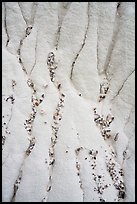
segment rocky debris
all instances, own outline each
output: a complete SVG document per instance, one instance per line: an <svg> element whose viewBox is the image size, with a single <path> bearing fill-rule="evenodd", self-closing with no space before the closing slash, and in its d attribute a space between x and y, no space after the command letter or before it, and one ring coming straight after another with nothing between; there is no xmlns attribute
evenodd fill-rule
<svg viewBox="0 0 137 204"><path fill-rule="evenodd" d="M100 202L106 202L106 200L102 198L100 198Z"/></svg>
<svg viewBox="0 0 137 204"><path fill-rule="evenodd" d="M55 78L55 71L57 67L57 64L55 62L55 54L52 52L50 52L48 56L47 61L48 68L50 72L50 77L52 82L54 82Z"/></svg>
<svg viewBox="0 0 137 204"><path fill-rule="evenodd" d="M10 99L11 100L11 104L14 104L15 98L14 99L13 95L9 95L11 96L7 97L6 101L8 101Z"/></svg>
<svg viewBox="0 0 137 204"><path fill-rule="evenodd" d="M94 112L94 120L97 126L101 127L99 128L104 128L109 127L113 120L114 120L114 116L113 116L109 114L105 117L107 118L103 118L103 116L101 116L98 114Z"/></svg>
<svg viewBox="0 0 137 204"><path fill-rule="evenodd" d="M118 191L118 200L126 198L125 197L125 193L126 189L123 179L124 173L122 168L118 166L113 158L113 156L107 161L106 162L107 170L109 173L114 183L113 183L115 187Z"/></svg>
<svg viewBox="0 0 137 204"><path fill-rule="evenodd" d="M35 137L34 136L31 140L30 138L30 144L26 151L27 156L29 156L33 149L35 145L36 141Z"/></svg>
<svg viewBox="0 0 137 204"><path fill-rule="evenodd" d="M5 144L6 136L2 136L2 145L4 145Z"/></svg>
<svg viewBox="0 0 137 204"><path fill-rule="evenodd" d="M100 89L99 102L100 102L104 99L105 99L107 93L109 88L109 83L108 82L104 82L100 84Z"/></svg>
<svg viewBox="0 0 137 204"><path fill-rule="evenodd" d="M78 155L81 149L82 151L83 147L80 147L75 150L76 155Z"/></svg>
<svg viewBox="0 0 137 204"><path fill-rule="evenodd" d="M22 176L22 170L20 170L19 173L18 177L15 182L14 186L14 190L13 195L11 201L12 202L14 202L15 197L18 190L19 186L21 182Z"/></svg>
<svg viewBox="0 0 137 204"><path fill-rule="evenodd" d="M27 118L24 124L25 128L30 136L32 132L32 128L33 126L32 125L36 116L37 111L35 107L36 103L35 102L32 108L32 111L28 120Z"/></svg>
<svg viewBox="0 0 137 204"><path fill-rule="evenodd" d="M119 136L119 133L116 133L114 137L114 141L117 141Z"/></svg>
<svg viewBox="0 0 137 204"><path fill-rule="evenodd" d="M91 168L94 169L96 168L96 162L98 151L93 149L91 150L89 150L89 154L91 163Z"/></svg>
<svg viewBox="0 0 137 204"><path fill-rule="evenodd" d="M115 161L114 158L116 158L116 154L112 149L110 153L112 157L108 160L108 156L106 154L107 161L106 163L107 169L114 183L115 188L118 190L118 200L126 198L125 197L125 185L123 179L124 174L122 168L118 169L118 166L116 169L116 165L117 166ZM113 116L110 114L107 115L106 118L97 114L96 109L96 108L93 109L94 113L94 120L96 124L100 129L101 134L104 139L105 140L110 139L108 138L112 137L112 132L110 128L109 127L113 120L114 120L114 116ZM96 186L98 187L94 190L98 191L98 193L102 194L104 189L104 187ZM119 133L116 133L114 137L114 141L117 141ZM97 179L95 176L95 180Z"/></svg>
<svg viewBox="0 0 137 204"><path fill-rule="evenodd" d="M4 102L5 100L7 104L7 101L9 106L10 106L10 114L4 114L2 117L2 147L4 147L6 140L9 134L10 136L11 132L9 130L9 124L11 120L12 116L13 106L15 101L15 97L14 99L13 95L11 95L6 98L4 98Z"/></svg>
<svg viewBox="0 0 137 204"><path fill-rule="evenodd" d="M102 180L103 176L101 175L97 175L94 173L91 174L94 176L94 180L96 183L97 187L94 188L94 191L97 191L98 194L102 195L105 189L109 187L109 185L108 184L104 184L104 182Z"/></svg>
<svg viewBox="0 0 137 204"><path fill-rule="evenodd" d="M51 147L49 149L50 163L51 164L49 165L54 164L55 160L54 155L55 157L54 152L54 147L57 141L58 136L57 136L59 128L59 124L62 118L61 110L63 106L64 108L64 99L65 95L64 94L60 94L60 98L55 111L53 115L53 123L51 127L52 127L52 131L53 133L51 139ZM54 159L54 163L53 161Z"/></svg>
<svg viewBox="0 0 137 204"><path fill-rule="evenodd" d="M82 183L80 175L80 165L78 161L76 161L76 164L77 174L79 177L80 188L83 189Z"/></svg>
<svg viewBox="0 0 137 204"><path fill-rule="evenodd" d="M12 87L14 91L14 87L16 86L16 81L14 80L12 80Z"/></svg>
<svg viewBox="0 0 137 204"><path fill-rule="evenodd" d="M108 139L112 136L112 132L110 128L109 127L113 120L114 120L114 116L113 116L110 114L107 115L105 119L104 117L99 115L98 113L97 115L96 108L92 109L94 110L94 121L96 124L100 129L101 134L104 139L104 140ZM115 138L115 142L116 140L118 138Z"/></svg>
<svg viewBox="0 0 137 204"><path fill-rule="evenodd" d="M30 36L31 31L33 27L32 26L28 26L26 29L26 38L29 34Z"/></svg>
<svg viewBox="0 0 137 204"><path fill-rule="evenodd" d="M34 88L34 84L32 80L33 79L28 78L27 82L28 86Z"/></svg>
<svg viewBox="0 0 137 204"><path fill-rule="evenodd" d="M47 193L48 192L51 190L51 186L50 185L47 189Z"/></svg>

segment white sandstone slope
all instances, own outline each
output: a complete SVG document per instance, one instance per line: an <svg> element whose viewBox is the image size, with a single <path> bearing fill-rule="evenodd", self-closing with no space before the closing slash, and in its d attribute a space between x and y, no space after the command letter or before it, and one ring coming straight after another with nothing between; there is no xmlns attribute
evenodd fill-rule
<svg viewBox="0 0 137 204"><path fill-rule="evenodd" d="M2 2L2 9L2 132L2 184L3 202L114 202L135 202L135 197L135 82L135 53L134 49L135 41L135 2L129 2L6 2Z"/></svg>

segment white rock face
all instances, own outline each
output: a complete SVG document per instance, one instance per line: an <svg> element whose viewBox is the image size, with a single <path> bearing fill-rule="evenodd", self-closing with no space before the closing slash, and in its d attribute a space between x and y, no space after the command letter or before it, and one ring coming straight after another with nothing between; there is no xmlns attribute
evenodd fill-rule
<svg viewBox="0 0 137 204"><path fill-rule="evenodd" d="M135 202L135 197L135 103L135 53L134 49L135 39L135 2L124 2L120 3L114 2L17 2L7 2L2 4L2 42L3 46L2 57L2 111L2 122L3 174L2 182L3 202L114 202Z"/></svg>

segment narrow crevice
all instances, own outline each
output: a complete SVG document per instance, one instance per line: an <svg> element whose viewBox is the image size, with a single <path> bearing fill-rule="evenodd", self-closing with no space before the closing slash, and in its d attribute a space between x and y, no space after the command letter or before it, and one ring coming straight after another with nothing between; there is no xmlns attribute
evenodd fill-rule
<svg viewBox="0 0 137 204"><path fill-rule="evenodd" d="M116 94L111 100L112 101L114 101L118 95L119 95L125 84L128 80L131 75L136 71L134 69L126 78L123 82L121 86Z"/></svg>
<svg viewBox="0 0 137 204"><path fill-rule="evenodd" d="M19 5L22 16L25 22L27 27L31 25L33 26L34 24L34 20L36 12L37 4L37 2L34 2L31 10L31 16L29 20L27 21L25 18L24 13L23 15L23 10L21 5L19 1L18 4Z"/></svg>
<svg viewBox="0 0 137 204"><path fill-rule="evenodd" d="M36 14L38 2L33 2L32 10L31 11L31 16L30 23L33 27L34 25L34 21Z"/></svg>
<svg viewBox="0 0 137 204"><path fill-rule="evenodd" d="M89 31L90 18L89 14L90 2L88 2L87 11L87 15L88 19L87 26L85 32L84 38L81 46L73 61L71 67L70 79L72 80L74 68L75 66L75 64L82 50L85 45L87 37L88 29Z"/></svg>
<svg viewBox="0 0 137 204"><path fill-rule="evenodd" d="M22 69L25 73L27 75L28 74L27 71L28 70L26 70L21 57L21 50L23 43L24 39L25 41L26 36L25 34L25 36L22 40L21 38L19 46L17 53L18 53L19 64L20 64Z"/></svg>
<svg viewBox="0 0 137 204"><path fill-rule="evenodd" d="M114 50L114 47L116 43L117 37L119 32L120 24L120 19L119 15L120 17L119 11L120 13L119 9L120 9L121 2L118 2L117 5L115 16L114 26L113 31L112 38L110 42L109 49L108 47L108 52L106 58L105 65L104 63L104 68L101 74L105 74L107 80L109 81L110 79L108 77L108 71L111 58L113 50Z"/></svg>
<svg viewBox="0 0 137 204"><path fill-rule="evenodd" d="M135 108L136 107L132 106L128 117L126 121L123 129L125 129L131 118L131 114L134 110Z"/></svg>
<svg viewBox="0 0 137 204"><path fill-rule="evenodd" d="M23 15L23 14L20 4L19 5L21 12L25 22L26 22L26 29L24 37L20 40L20 42L19 47L17 52L18 54L19 62L21 66L23 71L24 71L26 75L28 75L27 70L26 70L24 65L23 62L22 58L21 57L21 51L24 40L29 36L27 35L30 35L34 25L34 20L36 12L37 5L38 4L34 2L31 15L30 25L28 25L28 24ZM38 30L37 33L36 39L35 54L35 59L34 64L31 71L32 72L35 66L36 62L36 57L37 53L36 52L37 46L37 42Z"/></svg>
<svg viewBox="0 0 137 204"><path fill-rule="evenodd" d="M36 65L37 59L37 53L38 39L38 30L36 36L35 50L35 60L31 70L29 74L30 75L31 75Z"/></svg>
<svg viewBox="0 0 137 204"><path fill-rule="evenodd" d="M99 73L99 40L98 27L97 28L97 51L96 49L97 57L97 70Z"/></svg>
<svg viewBox="0 0 137 204"><path fill-rule="evenodd" d="M16 200L16 195L19 188L19 186L21 182L23 173L21 169L23 164L22 164L20 169L16 180L14 184L13 194L10 202L16 202L16 201L15 198Z"/></svg>
<svg viewBox="0 0 137 204"><path fill-rule="evenodd" d="M9 33L8 35L7 22L7 15L6 2L3 2L5 10L4 13L5 14L4 21L4 25L7 37L6 47L7 47L10 40Z"/></svg>
<svg viewBox="0 0 137 204"><path fill-rule="evenodd" d="M20 2L18 2L19 7L23 18L25 23L26 23L26 26L28 26L28 24L23 13L22 6L21 7Z"/></svg>
<svg viewBox="0 0 137 204"><path fill-rule="evenodd" d="M57 32L56 37L56 46L55 44L56 50L58 50L58 46L60 38L61 26L59 23Z"/></svg>
<svg viewBox="0 0 137 204"><path fill-rule="evenodd" d="M60 37L61 30L63 22L64 19L70 7L71 2L68 2L67 3L66 6L62 6L64 5L62 4L67 2L62 2L58 4L60 5L58 6L61 6L60 10L61 9L60 13L61 11L62 13L62 9L63 11L66 10L64 13L64 14L61 18L59 14L58 16L58 27L56 35L56 43L55 46L57 51L58 49L58 48Z"/></svg>

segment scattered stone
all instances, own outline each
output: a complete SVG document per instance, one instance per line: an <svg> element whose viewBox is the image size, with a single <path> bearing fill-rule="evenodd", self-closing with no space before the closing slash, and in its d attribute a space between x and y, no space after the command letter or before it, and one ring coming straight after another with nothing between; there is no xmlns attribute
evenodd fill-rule
<svg viewBox="0 0 137 204"><path fill-rule="evenodd" d="M47 189L47 193L48 192L51 190L51 186L50 185Z"/></svg>

